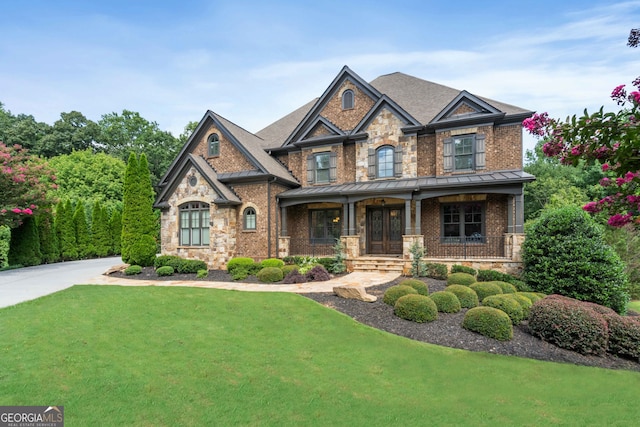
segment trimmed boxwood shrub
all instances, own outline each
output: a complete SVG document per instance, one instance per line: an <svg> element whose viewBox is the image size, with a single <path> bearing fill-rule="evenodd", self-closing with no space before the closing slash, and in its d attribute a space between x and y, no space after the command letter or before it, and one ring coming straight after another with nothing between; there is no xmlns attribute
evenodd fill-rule
<svg viewBox="0 0 640 427"><path fill-rule="evenodd" d="M477 293L474 290L467 286L461 285L449 285L444 290L452 293L456 295L459 301L462 308L471 308L475 307L479 305L479 301Z"/></svg>
<svg viewBox="0 0 640 427"><path fill-rule="evenodd" d="M160 267L156 269L156 274L159 276L170 276L174 274L174 268L170 266L166 265Z"/></svg>
<svg viewBox="0 0 640 427"><path fill-rule="evenodd" d="M208 276L208 270L206 269L202 269L197 271L196 276L198 278L204 278Z"/></svg>
<svg viewBox="0 0 640 427"><path fill-rule="evenodd" d="M403 285L395 285L388 288L385 292L383 296L383 302L389 305L394 306L397 300L401 297L408 294L418 294L418 292L413 288L409 286Z"/></svg>
<svg viewBox="0 0 640 427"><path fill-rule="evenodd" d="M487 283L494 283L498 285L501 289L503 294L504 293L513 293L517 292L517 290L515 286L507 282L501 281L491 281L489 282L484 282Z"/></svg>
<svg viewBox="0 0 640 427"><path fill-rule="evenodd" d="M432 293L429 297L435 302L438 312L449 313L458 313L461 309L461 304L459 300L455 294L451 292L445 291L440 291Z"/></svg>
<svg viewBox="0 0 640 427"><path fill-rule="evenodd" d="M277 267L265 267L258 272L256 276L262 282L268 283L277 282L283 280L283 273L281 269Z"/></svg>
<svg viewBox="0 0 640 427"><path fill-rule="evenodd" d="M248 270L244 267L236 267L238 268L234 268L232 273L230 273L231 276L233 280L242 280L248 277L250 275L249 274Z"/></svg>
<svg viewBox="0 0 640 427"><path fill-rule="evenodd" d="M180 262L177 269L177 272L183 274L196 274L198 270L207 270L207 265L204 261L200 260L190 259L185 259Z"/></svg>
<svg viewBox="0 0 640 427"><path fill-rule="evenodd" d="M320 258L318 259L318 263L324 267L327 271L330 271L332 268L335 262L335 258L323 257L325 258Z"/></svg>
<svg viewBox="0 0 640 427"><path fill-rule="evenodd" d="M404 285L409 286L415 289L418 293L418 294L428 296L429 294L428 285L424 282L422 280L416 279L405 279L400 282L399 285Z"/></svg>
<svg viewBox="0 0 640 427"><path fill-rule="evenodd" d="M589 301L609 307L619 313L624 314L629 297L627 290L627 281L624 270L625 266L613 249L605 243L602 227L588 214L578 207L565 207L545 212L530 225L522 249L522 256L524 265L523 278L535 291L551 294L555 293L584 301Z"/></svg>
<svg viewBox="0 0 640 427"><path fill-rule="evenodd" d="M125 275L134 275L141 274L142 270L142 267L138 265L131 265L124 270Z"/></svg>
<svg viewBox="0 0 640 427"><path fill-rule="evenodd" d="M507 341L513 339L513 326L509 316L503 311L492 307L482 306L469 309L465 314L463 322L463 327L468 330L502 341Z"/></svg>
<svg viewBox="0 0 640 427"><path fill-rule="evenodd" d="M448 272L448 268L445 264L435 263L426 263L425 265L426 273L426 277L432 278L438 280L443 280L447 279Z"/></svg>
<svg viewBox="0 0 640 427"><path fill-rule="evenodd" d="M173 255L160 255L155 258L154 263L154 267L157 269L161 267L167 266L171 266L175 271L180 263L184 259L180 257Z"/></svg>
<svg viewBox="0 0 640 427"><path fill-rule="evenodd" d="M640 362L640 318L634 317L624 317L617 314L605 314L604 317L607 322L609 330L609 334L608 351L611 353L621 357L630 358Z"/></svg>
<svg viewBox="0 0 640 427"><path fill-rule="evenodd" d="M479 270L477 276L477 282L488 281L500 281L509 283L515 286L518 291L527 292L533 290L525 282L521 280L517 277L509 274L500 272L495 270Z"/></svg>
<svg viewBox="0 0 640 427"><path fill-rule="evenodd" d="M496 295L489 296L482 300L482 305L495 308L504 311L509 317L513 325L517 325L520 324L524 317L524 313L522 308L518 301L507 295L502 294Z"/></svg>
<svg viewBox="0 0 640 427"><path fill-rule="evenodd" d="M281 268L285 276L289 274L290 272L295 270L297 271L299 267L296 265L290 264L288 264L281 267Z"/></svg>
<svg viewBox="0 0 640 427"><path fill-rule="evenodd" d="M477 282L468 287L475 291L478 296L479 301L483 301L487 297L492 295L503 294L502 289L497 284L490 282Z"/></svg>
<svg viewBox="0 0 640 427"><path fill-rule="evenodd" d="M466 273L471 275L476 276L477 272L474 268L466 266L460 265L453 265L451 268L451 273L457 273L461 272L462 273Z"/></svg>
<svg viewBox="0 0 640 427"><path fill-rule="evenodd" d="M448 285L456 284L469 286L477 281L474 276L467 273L459 273L453 273L448 276L447 281Z"/></svg>
<svg viewBox="0 0 640 427"><path fill-rule="evenodd" d="M578 300L557 295L551 295L533 304L530 312L528 326L532 335L563 348L583 354L589 354L602 355L607 351L608 327L603 315L584 305Z"/></svg>
<svg viewBox="0 0 640 427"><path fill-rule="evenodd" d="M435 302L430 297L418 294L408 294L398 298L394 305L394 314L397 316L406 320L414 321L420 323L429 322L437 319L438 315L438 311Z"/></svg>
<svg viewBox="0 0 640 427"><path fill-rule="evenodd" d="M234 270L238 268L242 268L248 272L253 266L254 262L253 258L245 257L236 257L229 260L226 267L228 273L233 275Z"/></svg>
<svg viewBox="0 0 640 427"><path fill-rule="evenodd" d="M284 261L276 258L270 258L264 260L260 262L261 268L268 267L274 267L281 268L285 265Z"/></svg>
<svg viewBox="0 0 640 427"><path fill-rule="evenodd" d="M284 285L285 284L306 283L307 281L306 275L301 274L298 270L299 269L295 268L287 273L283 280Z"/></svg>
<svg viewBox="0 0 640 427"><path fill-rule="evenodd" d="M306 278L308 282L315 281L325 281L330 280L331 277L327 270L321 265L316 265L310 270L305 274Z"/></svg>
<svg viewBox="0 0 640 427"><path fill-rule="evenodd" d="M518 292L517 294L527 297L531 302L532 304L541 299L545 297L538 294L539 293L529 292Z"/></svg>
<svg viewBox="0 0 640 427"><path fill-rule="evenodd" d="M523 311L523 320L527 320L529 316L531 308L533 304L530 299L518 292L511 294L504 294L504 295L515 299L520 305Z"/></svg>

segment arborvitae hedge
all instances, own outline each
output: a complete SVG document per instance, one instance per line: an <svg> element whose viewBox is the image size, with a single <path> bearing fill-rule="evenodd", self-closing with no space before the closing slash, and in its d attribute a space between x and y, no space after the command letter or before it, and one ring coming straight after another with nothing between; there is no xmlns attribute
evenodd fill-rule
<svg viewBox="0 0 640 427"><path fill-rule="evenodd" d="M76 235L73 220L73 208L70 200L67 200L63 207L56 212L56 216L57 226L60 238L59 242L62 260L74 260L78 259L78 252L76 242Z"/></svg>
<svg viewBox="0 0 640 427"><path fill-rule="evenodd" d="M121 253L121 247L122 225L122 217L121 213L118 209L114 209L109 220L109 228L111 240L110 251L111 254L117 255Z"/></svg>
<svg viewBox="0 0 640 427"><path fill-rule="evenodd" d="M86 213L83 202L78 202L76 209L73 216L73 222L75 231L78 256L81 259L85 259L95 255L87 222Z"/></svg>
<svg viewBox="0 0 640 427"><path fill-rule="evenodd" d="M40 248L42 255L42 262L47 263L51 263L59 261L60 255L60 251L52 213L50 207L45 207L37 217L37 221L40 241Z"/></svg>
<svg viewBox="0 0 640 427"><path fill-rule="evenodd" d="M93 206L92 211L92 220L91 231L93 244L96 256L100 257L104 257L108 255L110 251L111 241L109 234L109 228L105 210L102 206L100 202L96 201Z"/></svg>
<svg viewBox="0 0 640 427"><path fill-rule="evenodd" d="M11 236L10 247L8 257L9 265L13 265L32 266L41 264L42 260L42 255L40 251L40 245L37 226L34 217L30 216L24 218L23 222L20 226L16 227L11 230Z"/></svg>

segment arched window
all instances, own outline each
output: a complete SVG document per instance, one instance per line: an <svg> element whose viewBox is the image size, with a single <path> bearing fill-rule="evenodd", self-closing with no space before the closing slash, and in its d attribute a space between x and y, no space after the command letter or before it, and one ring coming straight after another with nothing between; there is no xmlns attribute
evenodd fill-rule
<svg viewBox="0 0 640 427"><path fill-rule="evenodd" d="M245 230L256 230L256 212L254 208L250 207L249 207L244 210L243 217L243 226Z"/></svg>
<svg viewBox="0 0 640 427"><path fill-rule="evenodd" d="M208 141L208 156L212 157L215 156L219 156L220 152L220 146L219 137L218 135L214 133L209 136Z"/></svg>
<svg viewBox="0 0 640 427"><path fill-rule="evenodd" d="M179 206L180 245L185 246L209 246L209 235L210 219L209 204L201 202L189 202Z"/></svg>
<svg viewBox="0 0 640 427"><path fill-rule="evenodd" d="M342 95L342 109L344 110L349 109L353 109L354 107L354 94L352 90L345 90Z"/></svg>
<svg viewBox="0 0 640 427"><path fill-rule="evenodd" d="M389 146L383 146L378 149L376 155L377 172L376 175L378 178L393 177L394 175L394 151L393 147Z"/></svg>

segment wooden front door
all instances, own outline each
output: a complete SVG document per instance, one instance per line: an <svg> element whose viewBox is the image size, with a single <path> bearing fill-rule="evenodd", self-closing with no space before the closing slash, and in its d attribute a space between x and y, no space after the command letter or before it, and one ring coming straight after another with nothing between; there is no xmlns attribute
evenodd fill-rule
<svg viewBox="0 0 640 427"><path fill-rule="evenodd" d="M404 219L404 207L391 207L369 207L367 210L367 252L370 254L402 254Z"/></svg>

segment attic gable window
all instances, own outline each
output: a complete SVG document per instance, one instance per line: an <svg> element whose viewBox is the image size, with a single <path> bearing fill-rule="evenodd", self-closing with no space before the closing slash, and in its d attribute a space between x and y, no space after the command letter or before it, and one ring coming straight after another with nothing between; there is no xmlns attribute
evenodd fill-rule
<svg viewBox="0 0 640 427"><path fill-rule="evenodd" d="M219 137L216 133L212 134L208 137L208 156L211 157L219 156L220 154L220 144Z"/></svg>
<svg viewBox="0 0 640 427"><path fill-rule="evenodd" d="M345 90L342 95L342 108L343 110L352 109L354 108L354 92L351 90Z"/></svg>
<svg viewBox="0 0 640 427"><path fill-rule="evenodd" d="M485 158L485 136L482 134L469 134L451 137L444 140L444 171L449 172L472 171L485 169L486 165Z"/></svg>

